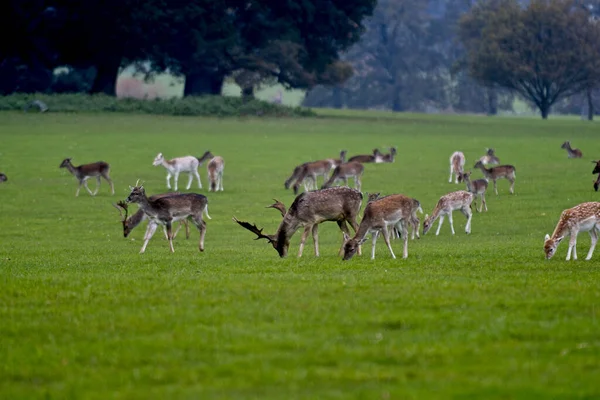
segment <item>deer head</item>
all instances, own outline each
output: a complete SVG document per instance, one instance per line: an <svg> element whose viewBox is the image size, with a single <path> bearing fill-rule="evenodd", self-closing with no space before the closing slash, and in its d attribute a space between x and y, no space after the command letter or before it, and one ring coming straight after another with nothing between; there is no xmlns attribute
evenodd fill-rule
<svg viewBox="0 0 600 400"><path fill-rule="evenodd" d="M65 168L69 165L71 164L71 158L65 158L60 165L59 168Z"/></svg>
<svg viewBox="0 0 600 400"><path fill-rule="evenodd" d="M562 240L563 240L564 236L553 239L552 239L547 233L545 237L544 248L546 260L552 258L555 253L556 249Z"/></svg>
<svg viewBox="0 0 600 400"><path fill-rule="evenodd" d="M285 206L283 203L276 199L272 199L276 202L275 203L265 207L266 208L273 208L279 210L282 216L283 217L284 217L287 211Z"/></svg>
<svg viewBox="0 0 600 400"><path fill-rule="evenodd" d="M157 166L161 165L164 160L164 157L162 153L158 153L153 162L153 166Z"/></svg>
<svg viewBox="0 0 600 400"><path fill-rule="evenodd" d="M376 192L378 193L367 193L367 203L371 202L379 198L380 196L380 192Z"/></svg>
<svg viewBox="0 0 600 400"><path fill-rule="evenodd" d="M349 235L344 232L343 234L345 243L343 249L343 260L345 261L351 259L357 252L360 246L366 241L366 237L359 241L355 239L352 239Z"/></svg>
<svg viewBox="0 0 600 400"><path fill-rule="evenodd" d="M147 199L146 198L145 190L142 184L138 186L139 182L139 180L138 180L135 187L130 186L131 192L130 194L125 201L127 203L138 203L142 201L143 199Z"/></svg>
<svg viewBox="0 0 600 400"><path fill-rule="evenodd" d="M566 149L570 147L570 143L569 141L565 141L561 146L561 149Z"/></svg>
<svg viewBox="0 0 600 400"><path fill-rule="evenodd" d="M112 204L119 212L122 219L123 229L125 238L128 236L131 231L131 229L129 225L127 220L128 218L128 205L124 201L120 201L116 204L112 203ZM122 212L123 211L125 212L124 216Z"/></svg>
<svg viewBox="0 0 600 400"><path fill-rule="evenodd" d="M252 232L258 236L253 240L265 239L277 250L277 239L275 235L266 235L262 233L263 229L259 229L255 224L251 224L248 222L238 220L236 217L233 217L232 220L237 223L244 228Z"/></svg>

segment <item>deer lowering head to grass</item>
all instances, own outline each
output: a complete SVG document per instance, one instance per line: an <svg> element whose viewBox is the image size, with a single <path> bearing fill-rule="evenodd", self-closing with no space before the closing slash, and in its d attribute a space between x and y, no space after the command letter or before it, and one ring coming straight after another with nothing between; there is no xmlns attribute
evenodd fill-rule
<svg viewBox="0 0 600 400"><path fill-rule="evenodd" d="M348 222L356 232L358 228L357 220L362 201L362 195L359 191L346 187L334 187L299 194L290 207L285 213L276 233L272 235L262 234L262 229L258 229L256 225L233 218L236 223L256 234L258 239L266 239L277 251L281 258L287 255L291 238L299 228L304 227L299 249L298 257L301 257L308 234L312 232L315 249L315 255L319 257L318 238L318 224L327 221L335 221L343 232L349 236ZM285 209L284 204L278 205L269 206L278 209L283 213ZM340 247L340 254L343 249Z"/></svg>
<svg viewBox="0 0 600 400"><path fill-rule="evenodd" d="M144 243L139 253L143 254L149 241L153 236L158 225L165 225L167 232L167 237L171 252L174 252L173 241L172 223L184 219L190 219L198 229L200 233L199 250L204 252L204 239L206 231L206 224L203 219L203 213L207 213L208 199L203 195L192 193L182 194L157 198L152 200L147 197L143 186L136 186L131 188L131 192L125 201L128 203L138 203L150 222L149 222L144 239Z"/></svg>
<svg viewBox="0 0 600 400"><path fill-rule="evenodd" d="M80 182L75 195L77 197L79 194L81 188L83 185L90 195L94 196L98 193L100 186L102 177L110 184L111 192L114 196L114 185L109 175L110 167L108 163L100 161L94 163L79 165L81 166L74 166L71 162L71 158L65 158L59 166L61 168L66 168ZM95 177L97 181L96 189L92 193L87 184L87 180L92 177Z"/></svg>
<svg viewBox="0 0 600 400"><path fill-rule="evenodd" d="M487 189L488 185L487 179L479 179L472 181L470 178L472 172L470 171L462 174L463 180L466 184L467 191L474 195L474 205L478 212L482 212L482 208L486 210L484 211L488 211L487 206L485 199L485 193ZM481 197L481 204L479 210L477 207L477 197Z"/></svg>
<svg viewBox="0 0 600 400"><path fill-rule="evenodd" d="M333 173L329 179L323 184L322 188L326 188L330 187L340 180L344 181L344 186L347 186L348 180L350 178L354 178L355 188L360 191L361 189L361 178L364 171L364 167L362 163L354 161L355 162L348 162L340 165L335 168Z"/></svg>
<svg viewBox="0 0 600 400"><path fill-rule="evenodd" d="M223 182L224 162L223 157L217 156L210 160L207 166L209 185L209 191L223 191Z"/></svg>
<svg viewBox="0 0 600 400"><path fill-rule="evenodd" d="M486 154L479 159L484 165L496 165L500 162L498 158L495 154L495 150L492 148L487 148L486 150Z"/></svg>
<svg viewBox="0 0 600 400"><path fill-rule="evenodd" d="M445 216L448 216L452 234L454 235L453 221L452 214L454 210L459 210L464 214L467 219L465 230L467 234L471 233L471 223L472 215L471 206L474 196L472 193L465 191L455 191L447 194L441 197L435 207L431 215L432 216L426 215L423 224L423 234L425 235L430 229L439 217L440 221L436 233L438 236Z"/></svg>
<svg viewBox="0 0 600 400"><path fill-rule="evenodd" d="M317 185L317 177L321 175L325 181L329 173L333 167L333 160L329 159L327 160L322 160L309 163L305 163L300 170L300 172L295 181L293 187L294 194L298 194L300 185L305 181L309 181L308 187L316 189ZM305 182L305 190L307 186Z"/></svg>
<svg viewBox="0 0 600 400"><path fill-rule="evenodd" d="M372 163L381 163L382 157L383 156L377 147L376 149L373 149L373 153L370 155L357 155L352 157L348 159L348 162Z"/></svg>
<svg viewBox="0 0 600 400"><path fill-rule="evenodd" d="M591 237L591 246L585 260L590 260L593 254L598 238L598 232L600 229L600 202L586 202L569 209L563 211L551 237L546 233L544 244L544 250L546 259L552 258L555 253L558 246L565 236L570 236L570 240L566 260L570 260L572 253L574 260L577 260L576 245L578 233L588 231Z"/></svg>
<svg viewBox="0 0 600 400"><path fill-rule="evenodd" d="M591 162L595 164L594 170L593 168L592 174L598 174L598 176L596 180L594 182L594 187L595 191L598 191L600 183L600 161L593 161Z"/></svg>
<svg viewBox="0 0 600 400"><path fill-rule="evenodd" d="M451 183L453 174L455 178L455 183L458 184L462 179L462 175L464 170L465 158L464 154L459 151L455 151L451 156L449 160L450 162L450 172L449 183Z"/></svg>
<svg viewBox="0 0 600 400"><path fill-rule="evenodd" d="M571 146L570 141L566 141L561 145L561 149L565 149L567 151L568 157L569 158L580 158L582 157L582 153L580 149L575 149L571 148Z"/></svg>
<svg viewBox="0 0 600 400"><path fill-rule="evenodd" d="M412 198L411 216L408 223L411 228L411 239L414 240L416 235L417 238L420 239L419 228L420 224L420 220L417 213L423 213L419 200L413 199ZM401 230L396 226L389 226L390 236L394 239L401 238ZM371 202L380 198L380 193L369 193L368 195L367 204Z"/></svg>
<svg viewBox="0 0 600 400"><path fill-rule="evenodd" d="M166 180L167 182L167 188L171 189L171 185L170 180L173 175L174 179L174 190L178 191L178 180L180 172L188 172L189 176L188 183L186 189L189 190L191 186L194 175L197 179L199 188L202 188L200 176L198 172L198 168L202 163L208 159L212 159L213 155L210 151L206 151L201 157L189 156L180 157L169 160L165 159L162 153L158 153L153 162L154 166L162 165L166 168L168 172Z"/></svg>
<svg viewBox="0 0 600 400"><path fill-rule="evenodd" d="M516 170L514 166L510 165L504 165L490 168L486 168L480 160L474 166L474 168L479 168L483 173L485 178L493 181L494 189L496 195L498 195L497 185L496 181L499 179L507 179L510 183L510 193L514 195L514 187L516 176Z"/></svg>

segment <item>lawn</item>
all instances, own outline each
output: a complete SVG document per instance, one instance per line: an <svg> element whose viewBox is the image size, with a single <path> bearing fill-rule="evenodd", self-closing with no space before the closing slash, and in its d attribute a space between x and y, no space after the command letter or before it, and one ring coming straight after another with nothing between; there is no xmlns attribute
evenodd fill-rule
<svg viewBox="0 0 600 400"><path fill-rule="evenodd" d="M44 114L0 113L0 170L9 178L0 188L0 399L56 398L113 399L182 398L328 399L461 398L511 399L550 398L598 398L600 369L600 253L586 263L590 235L580 234L578 261L565 262L567 243L563 243L552 260L544 260L543 236L552 232L563 209L600 197L592 188L592 160L599 158L598 125L575 120L471 117L325 111L314 119L219 119L111 114ZM492 146L502 162L516 166L516 195L509 195L507 181L499 181L499 196L487 193L488 213L474 214L471 235L464 234L465 218L456 212L454 237L446 220L439 237L433 228L424 238L409 242L409 259L393 259L380 239L375 260L369 260L370 239L362 256L343 263L337 253L342 236L333 222L320 227L321 257L315 257L310 239L300 260L296 256L300 232L293 237L289 257L281 259L272 247L232 222L232 216L255 223L269 234L276 230L280 215L267 207L275 197L289 206L295 196L282 185L296 164L310 160L335 157L342 148L352 155L390 146L399 147L395 164L366 164L362 187L365 192L403 193L419 199L426 213L430 213L441 195L464 187L448 183L450 154L462 149L469 167ZM149 195L166 191L166 169L151 164L158 151L169 157L202 154L206 149L225 158L224 193L207 193L206 168L200 169L204 189L191 188L208 196L211 219L207 221L206 252L197 252L198 231L176 237L174 254L159 231L143 255L138 254L146 225L138 227L126 240L113 203L128 196L128 186L142 179ZM96 198L83 191L75 198L76 180L58 165L66 157L72 157L74 165L101 160L109 162L117 193L112 197L104 181ZM584 159L569 159L559 145L566 139L583 151ZM392 243L397 256L401 254L401 240ZM180 180L180 191L187 181L185 174Z"/></svg>

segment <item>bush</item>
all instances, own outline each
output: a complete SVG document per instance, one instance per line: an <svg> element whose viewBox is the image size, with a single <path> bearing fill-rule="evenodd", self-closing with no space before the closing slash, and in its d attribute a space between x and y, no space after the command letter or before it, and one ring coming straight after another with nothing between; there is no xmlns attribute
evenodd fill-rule
<svg viewBox="0 0 600 400"><path fill-rule="evenodd" d="M180 99L166 99L143 100L127 98L123 99L100 94L95 95L79 94L60 94L49 95L39 94L14 94L6 96L0 96L0 110L24 110L31 101L40 100L47 104L50 112L115 112L172 115L185 116L212 116L221 117L244 116L308 117L316 115L312 110L300 107L289 107L270 103L254 99L246 100L238 97L216 96L187 97Z"/></svg>

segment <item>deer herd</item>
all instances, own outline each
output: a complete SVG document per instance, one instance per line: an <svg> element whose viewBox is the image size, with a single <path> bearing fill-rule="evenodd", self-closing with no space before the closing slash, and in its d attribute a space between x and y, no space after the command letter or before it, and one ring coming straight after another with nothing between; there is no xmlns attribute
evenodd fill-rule
<svg viewBox="0 0 600 400"><path fill-rule="evenodd" d="M403 258L408 258L408 245L409 227L412 231L412 239L420 238L418 213L423 213L420 201L402 194L391 194L383 197L378 193L369 194L360 224L359 216L364 197L361 191L361 180L367 163L393 163L398 150L393 146L386 155L376 148L369 154L357 155L346 159L347 152L343 149L337 158L306 162L296 166L284 185L286 189L292 188L296 197L288 209L278 200L266 207L278 210L283 218L274 234L266 234L254 224L233 217L233 221L257 236L255 240L264 239L284 258L289 252L290 238L303 227L298 253L301 258L308 235L312 233L315 255L319 257L318 225L327 221L335 221L344 236L338 253L345 261L361 253L361 247L370 233L372 238L371 259L375 258L376 241L381 233L392 258L396 259L390 239L401 238L403 242ZM209 192L223 191L224 159L207 151L201 157L187 156L169 159L158 153L152 164L156 166L162 165L167 171L166 186L175 191L147 197L143 184L136 183L125 200L112 205L119 210L125 238L143 220L149 220L140 253L144 253L149 242L160 224L163 228L171 252L174 252L173 240L181 228L185 226L186 238L189 238L189 220L195 225L200 234L198 249L203 252L206 229L204 218L212 219L208 214L208 198L202 194L177 192L180 172L188 172L186 190L190 190L195 176L199 189L203 189L198 169L206 160ZM472 172L464 169L466 161L464 153L457 151L451 154L449 183L465 183L465 190L453 191L440 197L431 214L424 217L422 232L425 236L438 218L440 220L435 235L439 235L444 219L448 217L451 233L455 234L453 223L453 211L460 211L467 219L465 233L471 234L472 204L478 212L488 211L485 196L490 179L493 183L495 192L498 196L497 181L504 178L510 182L509 192L513 195L517 169L512 165L501 165L494 149L490 148L472 167L481 171L484 178L471 179ZM563 211L552 236L546 234L544 248L547 260L553 256L558 245L565 236L571 236L566 260L577 259L576 241L579 231L588 231L593 242L585 260L592 258L600 229L600 202L587 202ZM82 186L93 196L98 193L102 177L107 181L114 196L114 185L109 175L110 165L104 161L74 166L67 157L59 166L68 170L78 181L77 197ZM567 140L560 148L566 149L569 158L582 158L581 150L572 148ZM594 161L593 174L599 174L593 188L597 191L600 184L600 161ZM138 203L139 209L133 215L128 216L128 203ZM87 179L96 177L97 184L94 193L88 188ZM322 187L318 188L318 177L322 179ZM347 186L352 177L354 188ZM1 180L6 182L6 175L0 174ZM179 221L179 227L174 231L173 225ZM302 186L305 192L298 194ZM333 186L341 182L343 186Z"/></svg>

